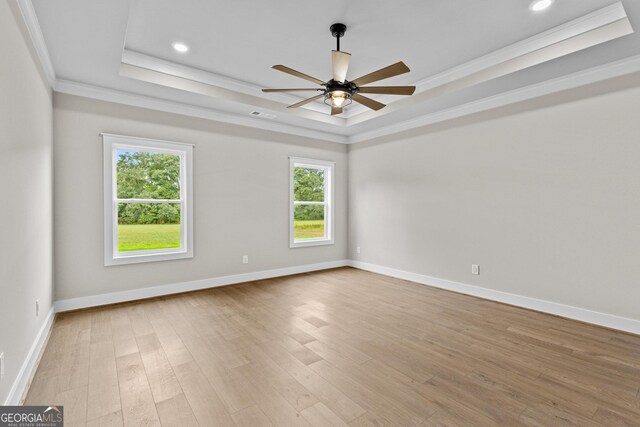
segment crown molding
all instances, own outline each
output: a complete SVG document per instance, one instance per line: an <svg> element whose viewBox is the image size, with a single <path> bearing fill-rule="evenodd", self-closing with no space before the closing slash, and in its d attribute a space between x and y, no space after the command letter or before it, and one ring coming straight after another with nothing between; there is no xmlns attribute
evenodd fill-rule
<svg viewBox="0 0 640 427"><path fill-rule="evenodd" d="M229 113L178 102L56 78L55 71L31 0L16 0L25 25L47 80L54 91L111 102L277 132L295 135L337 143L353 144L438 123L575 88L640 71L640 55L618 61L481 99L440 111L372 130L350 135L344 135ZM497 62L512 59L539 46L558 44L574 35L597 30L628 19L621 1L505 48L418 82L417 95L423 94L455 82L465 76L484 70ZM179 72L187 78L195 76L199 80L204 78L206 84L226 84L247 95L258 90L256 85L165 61L169 64L183 68ZM134 62L140 65L168 65L155 58L124 50L123 61ZM354 118L363 115L359 114L341 120L352 123ZM316 113L312 108L308 113Z"/></svg>
<svg viewBox="0 0 640 427"><path fill-rule="evenodd" d="M217 121L296 135L338 143L354 144L414 129L419 128L521 102L619 77L640 71L640 54L625 59L536 84L495 95L441 111L366 132L345 136L318 131L230 114L171 101L64 80L57 80L54 91L111 102Z"/></svg>
<svg viewBox="0 0 640 427"><path fill-rule="evenodd" d="M262 87L256 84L224 75L169 61L139 52L129 49L125 47L122 54L122 63L179 77L223 88L248 95L258 97L270 101L281 101L285 106L299 102L305 98L293 95L289 93L271 93L268 95L262 92ZM326 109L321 105L311 103L299 108L319 112L326 116ZM337 118L343 121L345 119Z"/></svg>
<svg viewBox="0 0 640 427"><path fill-rule="evenodd" d="M581 35L593 30L621 21L629 20L621 0L610 5L520 41L450 69L431 77L422 80L416 83L418 93L426 91L454 81L496 65Z"/></svg>
<svg viewBox="0 0 640 427"><path fill-rule="evenodd" d="M349 136L349 143L353 144L417 128L423 127L509 105L580 87L633 73L640 72L640 54L622 60L599 66L536 84L531 85L474 101L444 110L370 131Z"/></svg>
<svg viewBox="0 0 640 427"><path fill-rule="evenodd" d="M129 50L125 48L122 55L120 75L143 81L229 101L250 105L273 113L280 114L284 112L321 123L342 127L346 126L346 119L330 115L318 105L308 106L291 110L286 110L288 105L299 102L303 99L290 94L280 93L270 97L263 93L260 87L254 84L184 65Z"/></svg>
<svg viewBox="0 0 640 427"><path fill-rule="evenodd" d="M389 104L385 109L378 112L370 111L347 118L347 126L354 125L425 102L435 97L482 83L553 60L590 47L628 35L634 32L622 3L619 1L611 5L582 16L573 20L455 67L416 83L417 89L413 96ZM378 98L383 103L385 98Z"/></svg>
<svg viewBox="0 0 640 427"><path fill-rule="evenodd" d="M505 106L580 87L640 71L640 55L635 56L554 79L495 95L437 112L369 131L347 136L334 134L266 121L262 119L240 116L176 102L64 80L57 80L54 91L111 102L234 124L296 135L338 143L354 144L418 128L424 127Z"/></svg>
<svg viewBox="0 0 640 427"><path fill-rule="evenodd" d="M17 0L17 5L19 9L33 46L40 62L43 71L48 83L51 88L55 87L56 78L55 71L42 33L33 4L31 0Z"/></svg>
<svg viewBox="0 0 640 427"><path fill-rule="evenodd" d="M328 132L314 130L252 117L228 113L148 96L142 95L71 81L58 79L53 89L57 92L138 107L216 121L259 129L284 133L336 143L348 143L348 137Z"/></svg>

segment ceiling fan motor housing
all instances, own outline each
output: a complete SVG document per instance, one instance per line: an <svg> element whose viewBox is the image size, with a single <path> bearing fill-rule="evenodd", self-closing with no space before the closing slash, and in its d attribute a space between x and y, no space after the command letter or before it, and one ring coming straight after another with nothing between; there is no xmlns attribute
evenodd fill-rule
<svg viewBox="0 0 640 427"><path fill-rule="evenodd" d="M351 95L358 92L358 87L354 84L348 81L343 82L339 82L332 79L326 83L326 89L325 93L327 94L332 92L339 91L345 92Z"/></svg>
<svg viewBox="0 0 640 427"><path fill-rule="evenodd" d="M343 37L345 33L347 28L345 24L340 23L336 23L332 25L331 24L330 29L331 33L333 37Z"/></svg>

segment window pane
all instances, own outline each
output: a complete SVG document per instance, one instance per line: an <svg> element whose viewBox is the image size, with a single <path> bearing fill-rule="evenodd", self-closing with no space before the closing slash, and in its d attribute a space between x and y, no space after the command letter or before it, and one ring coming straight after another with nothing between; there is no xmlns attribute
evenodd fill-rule
<svg viewBox="0 0 640 427"><path fill-rule="evenodd" d="M294 240L307 239L320 239L325 238L325 205L296 205L294 208Z"/></svg>
<svg viewBox="0 0 640 427"><path fill-rule="evenodd" d="M294 167L294 201L313 201L324 202L324 193L325 171L322 169L298 167Z"/></svg>
<svg viewBox="0 0 640 427"><path fill-rule="evenodd" d="M117 149L117 197L121 199L180 199L180 155L135 150Z"/></svg>
<svg viewBox="0 0 640 427"><path fill-rule="evenodd" d="M179 248L181 242L180 204L156 203L152 204L134 203L119 203L118 208L118 252L173 248Z"/></svg>

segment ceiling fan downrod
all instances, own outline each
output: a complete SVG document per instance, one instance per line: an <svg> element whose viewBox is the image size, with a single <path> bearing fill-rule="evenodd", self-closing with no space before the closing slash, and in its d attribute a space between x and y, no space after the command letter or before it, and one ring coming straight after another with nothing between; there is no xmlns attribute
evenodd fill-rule
<svg viewBox="0 0 640 427"><path fill-rule="evenodd" d="M337 51L340 51L340 38L344 36L345 33L347 28L345 24L340 23L336 23L330 26L331 35L332 34L337 40Z"/></svg>

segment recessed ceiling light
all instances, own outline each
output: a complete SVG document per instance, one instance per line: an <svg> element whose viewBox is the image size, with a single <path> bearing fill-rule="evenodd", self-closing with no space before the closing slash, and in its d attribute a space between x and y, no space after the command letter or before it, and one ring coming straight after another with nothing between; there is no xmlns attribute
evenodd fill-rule
<svg viewBox="0 0 640 427"><path fill-rule="evenodd" d="M529 6L530 10L534 11L535 12L539 12L544 10L548 8L553 4L554 0L535 0Z"/></svg>
<svg viewBox="0 0 640 427"><path fill-rule="evenodd" d="M189 47L185 44L180 42L173 42L172 45L173 49L178 52L181 53L185 53L189 51Z"/></svg>

